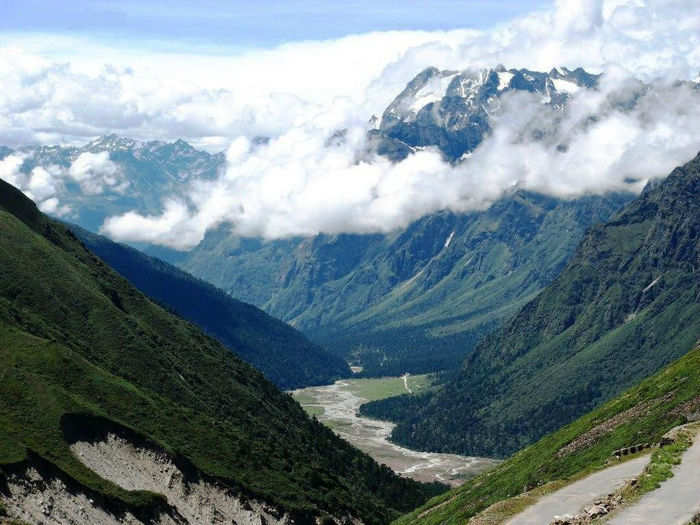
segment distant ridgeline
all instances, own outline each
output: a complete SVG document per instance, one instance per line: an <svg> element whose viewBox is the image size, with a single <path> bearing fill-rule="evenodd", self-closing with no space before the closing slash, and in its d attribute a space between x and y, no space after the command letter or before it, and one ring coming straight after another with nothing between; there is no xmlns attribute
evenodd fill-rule
<svg viewBox="0 0 700 525"><path fill-rule="evenodd" d="M58 479L68 487L67 497L76 494L118 516L128 512L146 524L164 514L177 517L176 509L162 495L141 490L129 491L103 479L71 452L70 445L77 441L92 442L114 432L168 454L184 473L186 483L204 480L246 501L252 499L268 504L270 512L286 513L299 524L310 524L332 516L339 521L355 518L369 524L383 524L416 506L441 489L399 477L336 436L332 431L307 416L299 405L225 347L194 326L156 305L82 245L66 227L45 217L21 192L0 180L0 424L0 499L6 496L9 480L29 476L31 468L48 483ZM253 334L268 330L272 340L281 329L278 322L259 314L246 343L258 343ZM239 337L250 318L240 315Z"/></svg>
<svg viewBox="0 0 700 525"><path fill-rule="evenodd" d="M499 330L486 338L464 362L459 374L432 396L396 398L363 406L363 414L399 421L392 436L396 442L426 449L478 455L505 456L569 422L686 353L700 338L700 155L682 167L675 169L665 180L648 185L644 192L606 223L592 228L585 236L571 261L557 278Z"/></svg>

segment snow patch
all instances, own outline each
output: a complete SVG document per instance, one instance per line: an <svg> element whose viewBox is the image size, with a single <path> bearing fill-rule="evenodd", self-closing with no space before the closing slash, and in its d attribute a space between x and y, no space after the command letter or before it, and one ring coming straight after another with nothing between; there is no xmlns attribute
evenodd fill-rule
<svg viewBox="0 0 700 525"><path fill-rule="evenodd" d="M498 87L498 91L502 91L509 87L510 82L514 75L514 74L506 71L504 72L499 72L498 75L499 84Z"/></svg>
<svg viewBox="0 0 700 525"><path fill-rule="evenodd" d="M413 112L416 113L428 104L440 101L445 95L452 80L457 74L456 73L444 76L437 76L431 79L421 88L417 91L408 109Z"/></svg>
<svg viewBox="0 0 700 525"><path fill-rule="evenodd" d="M577 84L573 82L568 80L552 78L552 81L557 91L570 94L573 94L577 92L581 89Z"/></svg>
<svg viewBox="0 0 700 525"><path fill-rule="evenodd" d="M655 285L657 284L661 277L660 276L655 279L648 285L643 289L642 293L645 293L649 290Z"/></svg>
<svg viewBox="0 0 700 525"><path fill-rule="evenodd" d="M444 248L448 248L449 247L451 242L454 237L455 233L455 231L452 231L448 237L444 244Z"/></svg>

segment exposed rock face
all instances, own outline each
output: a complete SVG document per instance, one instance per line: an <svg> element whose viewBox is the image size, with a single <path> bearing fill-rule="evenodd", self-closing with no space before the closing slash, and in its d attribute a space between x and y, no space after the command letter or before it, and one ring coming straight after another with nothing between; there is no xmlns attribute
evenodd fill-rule
<svg viewBox="0 0 700 525"><path fill-rule="evenodd" d="M140 525L144 522L128 512L116 514L100 506L86 494L70 490L61 479L44 477L36 468L30 467L21 475L10 476L7 486L9 493L2 500L9 516L29 523L56 524L87 524L116 525L120 524L133 525ZM159 516L157 525L173 525L184 523L174 517L164 513Z"/></svg>
<svg viewBox="0 0 700 525"><path fill-rule="evenodd" d="M382 117L378 132L387 140L376 150L394 160L406 158L408 151L436 145L449 161L458 161L477 147L491 128L491 118L501 107L500 96L517 91L532 93L541 98L542 103L557 109L563 109L570 95L581 89L594 88L598 82L598 76L589 74L580 68L573 71L563 68L555 68L548 73L519 69L506 70L502 65L494 69L455 71L441 71L434 67L426 69L414 78L385 111ZM402 142L406 147L400 148Z"/></svg>
<svg viewBox="0 0 700 525"><path fill-rule="evenodd" d="M294 522L287 516L273 507L256 501L243 499L225 488L200 479L194 482L188 481L185 475L165 453L142 447L136 447L124 439L113 434L109 434L106 440L94 443L78 442L71 446L73 453L88 467L102 477L128 490L146 490L164 495L171 506L175 507L183 519L183 523L236 523L242 525L288 525Z"/></svg>
<svg viewBox="0 0 700 525"><path fill-rule="evenodd" d="M194 480L180 469L166 453L143 446L136 446L120 436L108 434L105 440L94 442L79 441L73 444L70 449L85 465L103 478L129 491L141 490L154 492L165 496L169 504L151 519L140 518L127 510L108 509L89 495L66 485L59 477L53 477L30 466L24 472L9 475L2 502L9 516L31 523L54 524L73 524L96 523L107 525L125 524L130 525L180 525L208 523L247 525L294 525L295 521L285 512L263 502L248 498L212 481L201 479ZM338 518L328 517L324 523L360 525L361 521L348 517Z"/></svg>

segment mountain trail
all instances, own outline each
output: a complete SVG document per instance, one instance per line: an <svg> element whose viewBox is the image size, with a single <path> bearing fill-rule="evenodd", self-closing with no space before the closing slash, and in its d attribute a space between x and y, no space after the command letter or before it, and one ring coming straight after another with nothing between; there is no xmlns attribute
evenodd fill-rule
<svg viewBox="0 0 700 525"><path fill-rule="evenodd" d="M609 467L568 485L544 497L506 522L506 525L539 525L551 523L555 516L575 515L586 505L597 499L613 492L625 484L625 482L638 476L649 462L650 456L646 454L615 466Z"/></svg>
<svg viewBox="0 0 700 525"><path fill-rule="evenodd" d="M683 454L681 464L673 468L673 477L663 482L659 488L645 495L636 503L624 509L607 522L611 525L647 525L652 523L656 525L683 525L690 523L696 513L700 512L700 438L696 432L693 445Z"/></svg>

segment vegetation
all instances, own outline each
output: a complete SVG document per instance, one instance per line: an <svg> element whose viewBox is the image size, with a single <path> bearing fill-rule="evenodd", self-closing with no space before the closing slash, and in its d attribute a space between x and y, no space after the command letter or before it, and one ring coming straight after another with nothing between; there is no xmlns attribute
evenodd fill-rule
<svg viewBox="0 0 700 525"><path fill-rule="evenodd" d="M466 482L463 486L435 498L422 507L396 521L396 525L461 524L491 505L552 482L559 483L603 467L610 461L615 450L641 443L656 443L670 429L700 414L700 345L680 359L616 398L561 429L518 452L494 469ZM675 447L659 453L656 458L660 465L670 460L683 445L679 444ZM663 476L663 468L654 476L657 481Z"/></svg>
<svg viewBox="0 0 700 525"><path fill-rule="evenodd" d="M272 317L255 307L236 300L214 287L166 263L126 246L115 243L104 237L92 234L78 227L71 226L72 230L86 246L146 295L198 326L263 373L268 379L283 389L291 389L314 385L331 383L336 379L349 376L351 372L345 360L310 342L305 336L288 325Z"/></svg>
<svg viewBox="0 0 700 525"><path fill-rule="evenodd" d="M674 476L671 468L681 463L683 453L688 449L691 444L691 440L687 433L680 432L674 443L653 452L649 465L645 469L644 473L639 478L639 482L634 488L634 495L639 496L659 488L662 482Z"/></svg>
<svg viewBox="0 0 700 525"><path fill-rule="evenodd" d="M203 332L152 302L90 252L66 228L44 217L19 191L0 181L0 341L0 485L5 472L27 465L42 465L103 500L141 515L166 504L161 496L146 492L128 492L98 477L73 456L68 445L75 439L91 439L98 430L120 429L154 444L191 465L191 475L211 477L238 492L257 497L290 511L302 524L325 512L335 515L354 515L369 523L383 523L425 500L434 488L403 479L344 442L318 422L310 419L290 396L280 392L260 374Z"/></svg>
<svg viewBox="0 0 700 525"><path fill-rule="evenodd" d="M592 228L581 244L575 256L558 278L494 335L488 337L465 362L459 374L434 395L375 403L364 408L364 413L380 417L392 416L400 421L392 436L395 441L413 447L473 455L506 456L569 422L681 356L700 338L700 236L700 156L659 183L649 186L639 198L631 203L608 223Z"/></svg>
<svg viewBox="0 0 700 525"><path fill-rule="evenodd" d="M208 232L206 239L183 260L182 267L237 297L262 307L273 315L289 321L315 341L363 366L363 377L397 376L407 372L417 374L457 367L484 334L490 332L532 298L559 273L590 225L608 218L630 197L614 195L565 201L526 192L516 192L484 211L459 215L443 212L424 217L400 232L384 235L322 235L305 239L288 239L266 242L232 237L226 228Z"/></svg>
<svg viewBox="0 0 700 525"><path fill-rule="evenodd" d="M349 389L358 396L371 401L383 399L407 394L406 386L403 377L388 377L384 378L362 379L349 380ZM406 380L408 387L412 392L416 393L426 390L432 383L431 375L409 375Z"/></svg>

